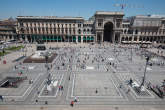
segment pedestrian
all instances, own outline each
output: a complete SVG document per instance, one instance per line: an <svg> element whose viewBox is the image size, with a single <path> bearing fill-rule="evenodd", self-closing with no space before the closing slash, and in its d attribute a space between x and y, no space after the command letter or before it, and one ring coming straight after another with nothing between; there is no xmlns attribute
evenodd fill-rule
<svg viewBox="0 0 165 110"><path fill-rule="evenodd" d="M97 88L95 92L97 95L98 91Z"/></svg>
<svg viewBox="0 0 165 110"><path fill-rule="evenodd" d="M72 108L74 105L74 101L70 101L72 102L70 104Z"/></svg>
<svg viewBox="0 0 165 110"><path fill-rule="evenodd" d="M61 91L61 84L59 87L59 91Z"/></svg>
<svg viewBox="0 0 165 110"><path fill-rule="evenodd" d="M127 95L130 91L130 90L129 88L126 93Z"/></svg>
<svg viewBox="0 0 165 110"><path fill-rule="evenodd" d="M48 103L48 101L45 101L46 106Z"/></svg>
<svg viewBox="0 0 165 110"><path fill-rule="evenodd" d="M17 67L15 64L15 69L16 71Z"/></svg>
<svg viewBox="0 0 165 110"><path fill-rule="evenodd" d="M129 82L130 86L132 86L133 81L131 77Z"/></svg>
<svg viewBox="0 0 165 110"><path fill-rule="evenodd" d="M64 89L62 85L61 87L61 91L65 90Z"/></svg>
<svg viewBox="0 0 165 110"><path fill-rule="evenodd" d="M3 103L3 98L1 94L0 97L0 98Z"/></svg>
<svg viewBox="0 0 165 110"><path fill-rule="evenodd" d="M39 96L40 92L40 91L38 91L37 93Z"/></svg>
<svg viewBox="0 0 165 110"><path fill-rule="evenodd" d="M69 79L70 81L70 77L69 75Z"/></svg>
<svg viewBox="0 0 165 110"><path fill-rule="evenodd" d="M75 95L74 102L78 102L78 100L76 96Z"/></svg>
<svg viewBox="0 0 165 110"><path fill-rule="evenodd" d="M147 85L147 89L151 89L151 83L150 81Z"/></svg>
<svg viewBox="0 0 165 110"><path fill-rule="evenodd" d="M122 82L119 86L119 88L122 88Z"/></svg>

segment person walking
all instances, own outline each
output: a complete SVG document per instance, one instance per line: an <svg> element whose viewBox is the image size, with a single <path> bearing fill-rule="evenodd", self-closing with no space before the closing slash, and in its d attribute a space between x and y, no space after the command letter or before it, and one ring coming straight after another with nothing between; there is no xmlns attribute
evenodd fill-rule
<svg viewBox="0 0 165 110"><path fill-rule="evenodd" d="M74 105L74 101L70 101L72 102L70 104L72 108Z"/></svg>
<svg viewBox="0 0 165 110"><path fill-rule="evenodd" d="M97 95L98 91L97 88L95 92Z"/></svg>
<svg viewBox="0 0 165 110"><path fill-rule="evenodd" d="M61 91L65 90L64 89L63 85L62 87L61 85Z"/></svg>
<svg viewBox="0 0 165 110"><path fill-rule="evenodd" d="M130 90L129 88L126 92L127 95L130 91Z"/></svg>
<svg viewBox="0 0 165 110"><path fill-rule="evenodd" d="M75 95L74 102L78 102L78 100L76 96Z"/></svg>
<svg viewBox="0 0 165 110"><path fill-rule="evenodd" d="M70 81L70 77L69 75L69 79Z"/></svg>
<svg viewBox="0 0 165 110"><path fill-rule="evenodd" d="M0 98L3 103L3 98L1 94L0 97Z"/></svg>

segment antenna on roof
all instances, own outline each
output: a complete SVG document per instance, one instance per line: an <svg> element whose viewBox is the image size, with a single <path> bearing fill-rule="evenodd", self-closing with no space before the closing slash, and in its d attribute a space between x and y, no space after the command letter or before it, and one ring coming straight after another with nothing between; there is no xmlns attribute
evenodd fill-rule
<svg viewBox="0 0 165 110"><path fill-rule="evenodd" d="M125 0L121 0L121 3L115 4L113 5L116 7L120 7L122 12L123 11L124 11L125 8L144 8L144 6L142 5L128 4L127 3Z"/></svg>

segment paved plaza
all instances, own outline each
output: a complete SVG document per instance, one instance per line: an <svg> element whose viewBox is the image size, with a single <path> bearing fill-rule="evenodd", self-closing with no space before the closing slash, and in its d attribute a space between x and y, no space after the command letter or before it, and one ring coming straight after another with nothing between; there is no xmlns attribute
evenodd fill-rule
<svg viewBox="0 0 165 110"><path fill-rule="evenodd" d="M144 85L144 92L139 94L128 83L131 78L136 85L141 84L145 69L145 64L146 62L145 57L142 53L146 50L134 46L130 46L114 45L108 43L91 45L87 44L58 44L46 44L47 48L52 52L57 53L57 57L47 66L51 67L49 71L45 68L45 63L22 63L24 59L16 62L12 61L20 57L21 57L21 52L14 52L9 54L2 58L0 66L0 76L1 80L7 77L28 77L20 83L18 87L14 88L11 87L7 88L0 87L0 94L3 98L3 101L0 101L0 109L4 109L6 105L11 106L18 106L26 105L39 107L35 109L43 109L49 106L51 110L55 105L59 109L66 108L70 107L70 102L76 100L75 107L77 107L72 109L81 109L78 107L85 107L86 110L88 105L89 108L98 109L97 105L104 106L107 110L106 106L111 106L111 109L114 110L122 109L122 106L131 106L136 110L136 105L140 106L143 105L145 110L145 106L152 107L155 109L164 108L165 103L165 99L159 98L152 90L147 89L147 85L150 81L154 85L161 85L165 77L165 65L160 65L154 64L151 66L148 65L146 71L146 79ZM35 44L27 44L27 57L33 54L35 50ZM49 88L47 84L49 78L52 82L56 82L56 85ZM7 64L3 64L2 62L5 58L7 60ZM160 60L165 63L164 59ZM22 74L18 74L21 70ZM63 89L59 88L63 86Z"/></svg>

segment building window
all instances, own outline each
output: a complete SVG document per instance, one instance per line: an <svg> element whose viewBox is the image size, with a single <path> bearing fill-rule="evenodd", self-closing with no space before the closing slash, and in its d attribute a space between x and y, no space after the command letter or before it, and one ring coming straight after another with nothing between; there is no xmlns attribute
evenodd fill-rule
<svg viewBox="0 0 165 110"><path fill-rule="evenodd" d="M24 23L20 22L20 26L23 26L23 24Z"/></svg>
<svg viewBox="0 0 165 110"><path fill-rule="evenodd" d="M84 29L83 31L84 35L86 33L86 29Z"/></svg>
<svg viewBox="0 0 165 110"><path fill-rule="evenodd" d="M138 34L138 30L135 30L135 34Z"/></svg>
<svg viewBox="0 0 165 110"><path fill-rule="evenodd" d="M81 27L81 24L78 24L78 27Z"/></svg>
<svg viewBox="0 0 165 110"><path fill-rule="evenodd" d="M75 29L73 29L73 34L75 34Z"/></svg>
<svg viewBox="0 0 165 110"><path fill-rule="evenodd" d="M91 29L91 33L93 33L93 29Z"/></svg>
<svg viewBox="0 0 165 110"><path fill-rule="evenodd" d="M103 19L98 19L98 27L102 27L103 21Z"/></svg>
<svg viewBox="0 0 165 110"><path fill-rule="evenodd" d="M116 27L119 28L120 28L120 22L117 22Z"/></svg>
<svg viewBox="0 0 165 110"><path fill-rule="evenodd" d="M102 25L102 23L98 23L98 27L101 27Z"/></svg>
<svg viewBox="0 0 165 110"><path fill-rule="evenodd" d="M88 28L87 30L87 34L89 34L90 30Z"/></svg>
<svg viewBox="0 0 165 110"><path fill-rule="evenodd" d="M81 34L81 30L79 28L78 33L79 34Z"/></svg>

